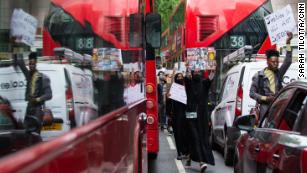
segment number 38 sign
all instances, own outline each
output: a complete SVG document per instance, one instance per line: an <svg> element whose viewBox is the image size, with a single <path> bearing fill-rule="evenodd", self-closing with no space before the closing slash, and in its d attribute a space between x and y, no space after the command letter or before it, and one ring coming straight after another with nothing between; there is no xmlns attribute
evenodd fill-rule
<svg viewBox="0 0 307 173"><path fill-rule="evenodd" d="M246 39L244 35L233 35L231 36L230 37L230 48L240 48L244 46L245 46L246 42Z"/></svg>

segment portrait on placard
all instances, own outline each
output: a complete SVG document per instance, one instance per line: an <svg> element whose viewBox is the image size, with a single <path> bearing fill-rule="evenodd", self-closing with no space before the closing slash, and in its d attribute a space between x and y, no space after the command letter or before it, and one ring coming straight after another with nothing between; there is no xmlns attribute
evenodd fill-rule
<svg viewBox="0 0 307 173"><path fill-rule="evenodd" d="M99 48L98 51L98 55L95 63L93 61L94 69L98 70L107 71L120 71L122 64L122 54L120 49L112 48Z"/></svg>
<svg viewBox="0 0 307 173"><path fill-rule="evenodd" d="M216 68L215 52L214 48L208 47L210 48L189 48L185 51L187 51L187 65L188 69L193 70L197 69L202 70L212 70Z"/></svg>

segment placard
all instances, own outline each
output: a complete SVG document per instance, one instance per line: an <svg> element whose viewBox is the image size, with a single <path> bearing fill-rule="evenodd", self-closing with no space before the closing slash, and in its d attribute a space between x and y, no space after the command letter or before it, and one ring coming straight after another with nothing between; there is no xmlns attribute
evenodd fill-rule
<svg viewBox="0 0 307 173"><path fill-rule="evenodd" d="M296 25L292 10L290 6L291 5L288 5L282 9L275 12L265 17L264 16L266 26L269 34L270 38L272 44L285 44L285 43L287 36L287 32L291 32L295 33L297 29L296 30Z"/></svg>
<svg viewBox="0 0 307 173"><path fill-rule="evenodd" d="M174 66L177 70L176 72L185 74L186 70L186 63L184 62L178 62L180 63L176 62Z"/></svg>
<svg viewBox="0 0 307 173"><path fill-rule="evenodd" d="M187 65L188 69L193 70L197 69L202 70L212 70L216 69L215 51L213 47L212 49L211 47L209 48L190 48L186 49L187 53Z"/></svg>
<svg viewBox="0 0 307 173"><path fill-rule="evenodd" d="M121 70L122 62L122 54L120 49L112 48L99 48L98 51L98 56L97 60L93 62L93 66L95 70L108 71L119 71Z"/></svg>
<svg viewBox="0 0 307 173"><path fill-rule="evenodd" d="M176 83L173 83L170 89L170 98L179 102L184 103L182 104L187 104L187 100L186 91L184 86Z"/></svg>
<svg viewBox="0 0 307 173"><path fill-rule="evenodd" d="M36 32L36 30L38 22L36 18L25 12L21 9L14 9L13 14L11 20L10 29L11 27L11 36L16 38L16 40L14 41L24 43L30 46L33 46L34 44Z"/></svg>

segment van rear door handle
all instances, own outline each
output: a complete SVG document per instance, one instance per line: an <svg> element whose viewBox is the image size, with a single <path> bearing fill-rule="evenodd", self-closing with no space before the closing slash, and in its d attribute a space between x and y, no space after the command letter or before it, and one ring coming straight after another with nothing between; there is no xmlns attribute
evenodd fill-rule
<svg viewBox="0 0 307 173"><path fill-rule="evenodd" d="M83 102L75 102L73 103L80 104L86 104Z"/></svg>
<svg viewBox="0 0 307 173"><path fill-rule="evenodd" d="M229 101L226 103L232 103L236 101L234 101Z"/></svg>

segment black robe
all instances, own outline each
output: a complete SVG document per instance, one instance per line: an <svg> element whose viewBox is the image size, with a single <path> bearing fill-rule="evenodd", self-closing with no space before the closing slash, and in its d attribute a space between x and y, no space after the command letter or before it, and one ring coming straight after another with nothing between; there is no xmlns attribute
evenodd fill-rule
<svg viewBox="0 0 307 173"><path fill-rule="evenodd" d="M177 151L178 156L180 156L182 154L187 154L188 147L187 146L187 133L186 135L187 123L185 117L185 113L186 105L182 103L175 100L172 100L173 118L172 116L173 121L173 125L174 135Z"/></svg>
<svg viewBox="0 0 307 173"><path fill-rule="evenodd" d="M172 126L174 131L174 135L176 146L178 156L180 156L183 154L188 154L188 149L187 126L187 122L185 118L186 105L178 101L170 99L171 100L170 104L171 104L170 108L171 106L170 112L172 112L172 119L173 121ZM180 85L184 85L184 81L183 79L181 80L178 79L179 75L182 75L182 73L177 73L174 77L174 82Z"/></svg>
<svg viewBox="0 0 307 173"><path fill-rule="evenodd" d="M209 79L191 79L185 78L185 82L187 97L187 112L197 112L197 118L191 119L187 119L188 125L188 132L190 140L189 146L189 150L190 156L193 161L202 162L209 163L207 164L215 165L213 153L210 145L209 144L209 125L208 102L208 98L209 90L211 82Z"/></svg>

